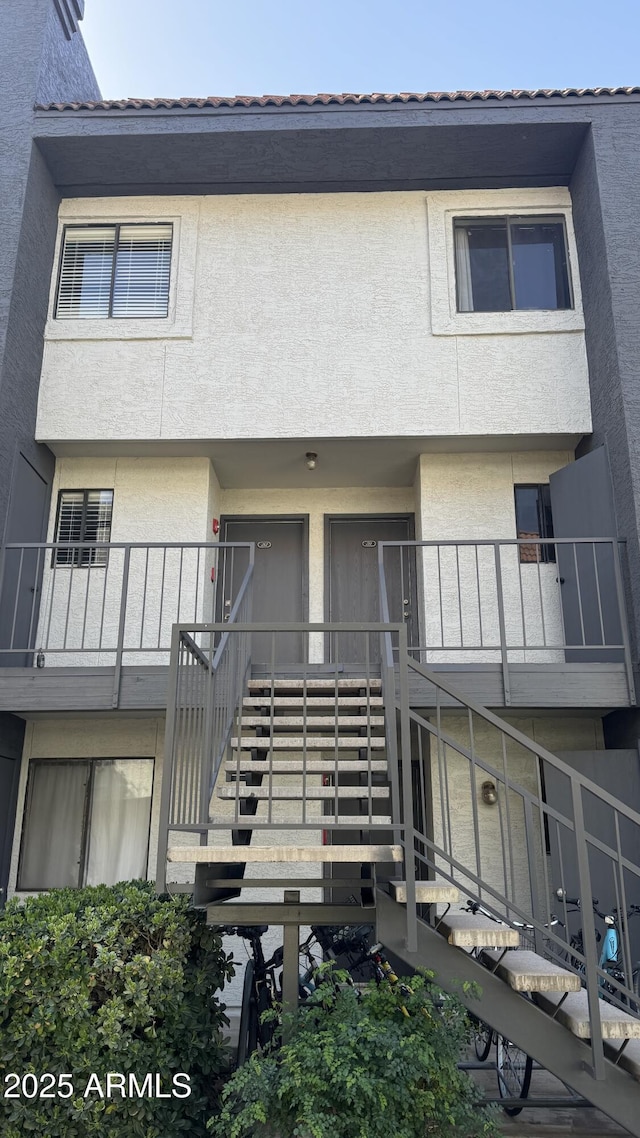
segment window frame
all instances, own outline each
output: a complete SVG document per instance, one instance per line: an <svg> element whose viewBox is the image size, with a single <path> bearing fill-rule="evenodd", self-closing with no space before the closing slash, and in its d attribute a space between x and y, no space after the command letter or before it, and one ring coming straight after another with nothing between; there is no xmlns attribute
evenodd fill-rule
<svg viewBox="0 0 640 1138"><path fill-rule="evenodd" d="M149 824L146 838L145 861L148 873L156 768L155 756L140 756L119 756L37 757L29 759L21 829L20 848L16 880L16 893L46 893L55 887L47 885L22 887L21 877L26 846L27 823L32 803L34 781L33 772L37 767L64 764L82 763L88 765L88 774L83 811L77 884L65 886L65 888L85 888L90 842L90 825L94 795L95 770L98 763L109 763L133 761L152 762L152 771L149 816Z"/></svg>
<svg viewBox="0 0 640 1138"><path fill-rule="evenodd" d="M115 493L113 488L101 487L96 488L66 487L58 490L53 536L54 546L60 541L58 537L63 494L83 494L83 509L81 529L81 534L76 547L73 541L68 544L65 549L53 548L51 562L51 568L105 568L108 563L109 549L98 549L98 545L110 544L113 521L113 512ZM85 537L88 503L88 495L93 493L101 494L106 493L111 493L111 516L109 526L109 543L97 543L93 545L85 541ZM83 561L82 556L85 549L89 554L88 560ZM69 560L60 560L59 557L71 555ZM98 554L104 554L104 560L97 560Z"/></svg>
<svg viewBox="0 0 640 1138"><path fill-rule="evenodd" d="M434 337L460 337L511 336L584 332L585 324L583 310L579 260L572 214L572 202L567 186L539 187L478 190L465 189L429 191L425 192L427 243L425 266L429 289L428 297L431 332ZM572 285L574 309L538 310L525 309L502 312L457 312L454 233L453 222L455 218L518 216L525 219L552 215L564 217Z"/></svg>
<svg viewBox="0 0 640 1138"><path fill-rule="evenodd" d="M549 213L525 214L507 212L502 214L483 214L472 216L462 215L453 217L454 268L456 312L460 315L479 315L490 316L497 313L542 313L571 312L575 311L575 295L573 287L566 217L564 213L553 214ZM569 304L563 307L547 308L517 307L516 302L516 280L514 268L512 226L527 223L531 225L561 224L564 246L564 263ZM460 309L460 292L456 252L456 230L466 225L489 226L504 223L507 242L507 272L511 307L503 309Z"/></svg>
<svg viewBox="0 0 640 1138"><path fill-rule="evenodd" d="M519 539L518 514L518 490L534 490L538 491L537 511L539 527L539 533L529 541L518 545L518 561L520 565L531 564L557 564L556 545L551 543L554 537L550 495L550 486L548 482L541 483L514 483L514 507L516 535ZM545 507L541 502L541 491L546 493L550 523L550 533L546 524ZM527 547L535 547L535 558L530 558L524 554Z"/></svg>
<svg viewBox="0 0 640 1138"><path fill-rule="evenodd" d="M174 261L175 227L174 220L155 219L147 221L132 220L89 222L76 223L72 222L65 222L62 227L57 253L58 259L58 266L51 319L56 322L71 323L78 321L98 321L155 320L168 321L171 317L172 284L175 266ZM168 286L166 300L166 314L162 316L155 314L145 316L137 315L113 316L114 293L117 259L121 229L139 227L167 227L171 227L171 245ZM58 316L58 309L66 243L66 235L69 230L89 230L98 228L113 228L115 232L113 255L109 293L109 310L106 316L97 316L83 317L76 314L65 317Z"/></svg>

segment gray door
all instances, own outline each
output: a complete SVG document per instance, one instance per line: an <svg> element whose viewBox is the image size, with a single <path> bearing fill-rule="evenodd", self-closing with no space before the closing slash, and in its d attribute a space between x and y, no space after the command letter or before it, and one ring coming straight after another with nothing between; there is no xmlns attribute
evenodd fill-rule
<svg viewBox="0 0 640 1138"><path fill-rule="evenodd" d="M605 647L610 644L622 645L622 631L618 603L613 548L608 545L578 545L556 545L557 569L561 591L567 662L618 662L623 660L623 650ZM550 483L554 536L566 538L616 538L616 529L613 496L606 449L601 447L552 475ZM581 651L580 645L590 646Z"/></svg>
<svg viewBox="0 0 640 1138"><path fill-rule="evenodd" d="M44 550L6 550L0 595L0 648L29 649L35 647L40 599L40 592L44 562ZM18 454L5 535L5 543L36 543L42 541L49 491L48 485L23 455ZM32 664L32 653L26 651L14 654L0 652L0 665L18 667Z"/></svg>
<svg viewBox="0 0 640 1138"><path fill-rule="evenodd" d="M252 620L256 622L300 622L306 620L306 526L304 519L253 518L249 519L224 519L222 532L224 541L251 542L256 543L253 591ZM286 663L291 664L302 663L304 659L304 640L302 632L276 635L275 642L269 633L255 633L252 637L252 664ZM244 573L244 565L228 570L222 581L218 596L224 615L228 614L231 599L237 592Z"/></svg>
<svg viewBox="0 0 640 1138"><path fill-rule="evenodd" d="M377 622L381 620L378 560L378 546L380 541L408 541L413 539L413 517L360 516L328 518L327 550L328 560L327 619L332 622ZM409 644L418 644L417 621L415 549L401 548L386 550L385 569L390 621L407 623ZM331 643L328 647L329 659L346 663L364 663L366 651L365 636L357 633L339 633L330 637ZM369 637L369 658L373 663L380 660L379 638Z"/></svg>
<svg viewBox="0 0 640 1138"><path fill-rule="evenodd" d="M19 762L18 758L8 757L0 753L0 908L4 907L9 873L18 784Z"/></svg>

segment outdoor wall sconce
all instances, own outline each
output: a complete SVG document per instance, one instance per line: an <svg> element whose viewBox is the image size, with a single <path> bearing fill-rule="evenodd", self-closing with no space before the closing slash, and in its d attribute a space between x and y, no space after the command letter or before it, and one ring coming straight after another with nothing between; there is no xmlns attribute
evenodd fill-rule
<svg viewBox="0 0 640 1138"><path fill-rule="evenodd" d="M315 470L317 463L317 453L313 452L306 452L305 459L307 468L310 470Z"/></svg>
<svg viewBox="0 0 640 1138"><path fill-rule="evenodd" d="M487 805L491 806L496 804L498 800L498 792L495 784L492 780L487 780L482 783L481 792L482 801Z"/></svg>

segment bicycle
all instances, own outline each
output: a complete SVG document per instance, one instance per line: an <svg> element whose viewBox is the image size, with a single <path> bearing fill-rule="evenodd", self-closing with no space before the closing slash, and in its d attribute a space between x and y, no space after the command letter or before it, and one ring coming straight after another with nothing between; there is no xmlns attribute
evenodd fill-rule
<svg viewBox="0 0 640 1138"><path fill-rule="evenodd" d="M602 944L599 960L599 967L610 979L600 976L600 983L605 997L612 996L624 1004L628 1003L632 1011L640 1011L640 960L633 965L630 980L620 963L620 936L619 929L620 917L618 907L613 907L609 913L602 911L598 908L599 902L597 898L592 898L593 911L605 923L605 938L596 929L596 941ZM581 912L581 898L569 898L563 889L558 889L555 896L566 905L574 906L569 912ZM583 929L579 929L570 936L570 947L584 957ZM574 969L584 977L585 971L584 960L571 955L570 960ZM625 922L628 922L631 917L640 915L640 905L631 904L626 912ZM629 987L638 998L638 1002L631 1001L623 994L619 994L619 987Z"/></svg>
<svg viewBox="0 0 640 1138"><path fill-rule="evenodd" d="M224 926L221 930L224 935L236 935L249 942L251 955L245 967L237 1050L237 1067L242 1066L250 1055L259 1048L264 1049L271 1045L275 1030L274 1021L264 1019L264 1013L275 1008L278 988L275 972L281 962L277 958L279 949L269 961L265 960L262 944L262 937L268 930L268 926Z"/></svg>
<svg viewBox="0 0 640 1138"><path fill-rule="evenodd" d="M282 990L283 946L277 947L270 959L265 959L262 943L262 938L270 926L224 926L221 931L226 935L236 935L249 942L250 954L245 969L237 1051L237 1067L242 1066L253 1052L275 1046L283 994ZM306 969L299 974L298 993L300 1002L306 1001L315 990L320 963L311 951L319 930L315 928L306 940L299 945L299 954L306 957ZM269 1012L275 1013L271 1015L264 1015Z"/></svg>

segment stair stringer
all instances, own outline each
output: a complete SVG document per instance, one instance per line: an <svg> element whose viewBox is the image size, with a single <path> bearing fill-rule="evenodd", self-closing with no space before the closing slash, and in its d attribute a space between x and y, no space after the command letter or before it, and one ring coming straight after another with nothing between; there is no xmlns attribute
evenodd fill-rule
<svg viewBox="0 0 640 1138"><path fill-rule="evenodd" d="M418 948L416 952L408 951L404 937L406 926L406 910L381 889L376 889L377 936L386 949L413 970L427 969L433 972L439 986L459 999L473 1015L487 1022L499 1033L509 1038L548 1070L637 1138L640 1138L640 1090L637 1080L605 1058L606 1078L597 1081L590 1073L591 1053L589 1044L579 1039L540 1009L530 1000L526 1000L469 954L451 945L437 932L422 920L418 920ZM479 998L464 989L470 981L482 990Z"/></svg>

